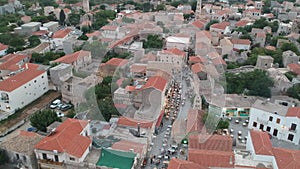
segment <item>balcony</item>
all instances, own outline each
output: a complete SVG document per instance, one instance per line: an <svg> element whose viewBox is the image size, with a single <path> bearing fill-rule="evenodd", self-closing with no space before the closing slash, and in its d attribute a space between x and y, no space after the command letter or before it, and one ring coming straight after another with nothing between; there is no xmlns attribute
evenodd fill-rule
<svg viewBox="0 0 300 169"><path fill-rule="evenodd" d="M48 159L42 159L37 161L41 164L40 165L45 167L46 166L54 166L52 165L57 166L62 166L65 164L62 162L58 162Z"/></svg>

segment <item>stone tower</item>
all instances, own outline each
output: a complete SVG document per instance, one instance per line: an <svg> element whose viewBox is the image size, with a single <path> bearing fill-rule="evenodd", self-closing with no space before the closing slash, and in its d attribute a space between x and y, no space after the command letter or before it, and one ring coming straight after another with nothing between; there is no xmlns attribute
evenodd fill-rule
<svg viewBox="0 0 300 169"><path fill-rule="evenodd" d="M196 14L196 19L200 19L201 17L202 4L202 0L197 0Z"/></svg>
<svg viewBox="0 0 300 169"><path fill-rule="evenodd" d="M87 13L87 11L88 13L90 9L89 4L89 0L83 0L83 4L82 2L83 7L83 11Z"/></svg>

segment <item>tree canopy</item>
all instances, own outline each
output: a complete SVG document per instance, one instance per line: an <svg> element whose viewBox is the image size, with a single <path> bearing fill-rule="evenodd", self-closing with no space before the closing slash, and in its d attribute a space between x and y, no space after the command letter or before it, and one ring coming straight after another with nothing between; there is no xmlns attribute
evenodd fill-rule
<svg viewBox="0 0 300 169"><path fill-rule="evenodd" d="M65 53L63 52L55 53L51 51L49 52L48 52L43 55L44 54L33 53L31 59L32 62L37 63L43 64L45 65L49 65L50 63L50 61L52 61L61 57L65 55Z"/></svg>
<svg viewBox="0 0 300 169"><path fill-rule="evenodd" d="M268 76L266 71L257 69L253 71L245 73L233 74L235 73L227 73L225 74L226 78L226 92L230 94L234 93L238 94L242 94L243 93L247 95L259 96L266 97L271 97L271 93L270 86L271 88L274 84L273 80Z"/></svg>
<svg viewBox="0 0 300 169"><path fill-rule="evenodd" d="M214 23L219 23L219 21L217 20L212 20L206 25L205 30L209 30L211 25L216 24Z"/></svg>
<svg viewBox="0 0 300 169"><path fill-rule="evenodd" d="M33 35L29 37L28 40L30 44L29 47L32 47L30 48L38 46L41 42L38 36L34 35Z"/></svg>
<svg viewBox="0 0 300 169"><path fill-rule="evenodd" d="M65 22L66 16L63 9L61 9L59 16L59 24L61 25L65 25Z"/></svg>
<svg viewBox="0 0 300 169"><path fill-rule="evenodd" d="M161 49L163 46L163 41L159 35L148 35L147 38L146 42L144 39L143 44L143 48L156 48Z"/></svg>
<svg viewBox="0 0 300 169"><path fill-rule="evenodd" d="M287 94L287 95L293 98L300 100L300 84L297 84L293 86L289 88L288 87Z"/></svg>
<svg viewBox="0 0 300 169"><path fill-rule="evenodd" d="M48 126L54 122L56 121L61 122L61 119L57 116L56 112L52 110L47 109L45 110L39 111L35 113L30 117L30 121L31 125L41 131L46 132L47 130L47 126Z"/></svg>

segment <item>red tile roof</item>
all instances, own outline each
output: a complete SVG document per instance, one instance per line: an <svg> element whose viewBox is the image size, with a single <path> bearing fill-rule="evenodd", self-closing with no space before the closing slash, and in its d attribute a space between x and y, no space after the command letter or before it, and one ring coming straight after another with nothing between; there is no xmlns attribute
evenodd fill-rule
<svg viewBox="0 0 300 169"><path fill-rule="evenodd" d="M65 38L67 35L68 37L68 35L72 30L68 28L67 28L65 29L64 29L56 31L52 37L53 38Z"/></svg>
<svg viewBox="0 0 300 169"><path fill-rule="evenodd" d="M190 56L189 59L189 63L193 64L194 63L201 63L205 64L209 62L208 61L206 58L199 56Z"/></svg>
<svg viewBox="0 0 300 169"><path fill-rule="evenodd" d="M285 115L288 117L296 117L300 118L300 107L290 107L288 110L287 114Z"/></svg>
<svg viewBox="0 0 300 169"><path fill-rule="evenodd" d="M128 151L126 152L133 150L133 152L138 153L141 155L142 155L144 147L146 146L144 144L128 141L122 140L120 141L119 141L115 143L110 147L113 149L117 150Z"/></svg>
<svg viewBox="0 0 300 169"><path fill-rule="evenodd" d="M204 67L201 63L197 63L191 66L193 67L191 68L193 73L197 74L197 73L201 72L205 72L205 68Z"/></svg>
<svg viewBox="0 0 300 169"><path fill-rule="evenodd" d="M128 60L126 59L117 58L113 58L111 59L104 64L114 66L116 67L119 66L122 66L128 63Z"/></svg>
<svg viewBox="0 0 300 169"><path fill-rule="evenodd" d="M264 132L252 130L250 131L250 135L254 149L256 154L261 155L266 155L273 156L274 154L272 149L272 145L269 136L267 132Z"/></svg>
<svg viewBox="0 0 300 169"><path fill-rule="evenodd" d="M40 36L45 35L49 32L46 30L41 30L39 31L33 32L32 35Z"/></svg>
<svg viewBox="0 0 300 169"><path fill-rule="evenodd" d="M115 108L126 109L127 107L127 105L125 104L114 104Z"/></svg>
<svg viewBox="0 0 300 169"><path fill-rule="evenodd" d="M246 26L249 22L250 21L245 20L241 20L235 23L236 28L237 27L242 27Z"/></svg>
<svg viewBox="0 0 300 169"><path fill-rule="evenodd" d="M208 169L208 167L206 167L200 166L200 165L189 161L177 159L178 158L172 158L170 161L168 168L169 169Z"/></svg>
<svg viewBox="0 0 300 169"><path fill-rule="evenodd" d="M193 109L190 109L188 113L187 122L186 131L187 133L192 132L199 132L199 134L202 128L203 128L202 117L202 116L204 112L202 111L197 110Z"/></svg>
<svg viewBox="0 0 300 169"><path fill-rule="evenodd" d="M265 47L268 51L269 50L275 51L276 49L276 47L272 46L267 46Z"/></svg>
<svg viewBox="0 0 300 169"><path fill-rule="evenodd" d="M10 92L18 88L32 80L38 76L44 73L46 71L42 70L39 70L37 69L38 65L30 63L27 63L28 67L28 69L26 69L23 71L17 74L2 81L0 81L0 89L1 91L5 91Z"/></svg>
<svg viewBox="0 0 300 169"><path fill-rule="evenodd" d="M30 55L14 54L9 54L5 56L4 55L1 59L0 57L0 70L6 70L15 71L21 68L19 67L18 63L23 63L23 64L20 64L21 67L24 64L23 61L24 59L25 61L28 57L28 61L31 57Z"/></svg>
<svg viewBox="0 0 300 169"><path fill-rule="evenodd" d="M266 33L262 32L260 32L255 35L258 37L266 37Z"/></svg>
<svg viewBox="0 0 300 169"><path fill-rule="evenodd" d="M86 33L87 38L88 37L99 36L101 35L101 32L99 31L95 31L91 33Z"/></svg>
<svg viewBox="0 0 300 169"><path fill-rule="evenodd" d="M232 44L236 44L249 45L251 44L251 41L248 39L231 39Z"/></svg>
<svg viewBox="0 0 300 169"><path fill-rule="evenodd" d="M163 50L162 53L164 54L177 55L181 56L185 56L185 52L180 50L176 48L170 48L172 49Z"/></svg>
<svg viewBox="0 0 300 169"><path fill-rule="evenodd" d="M137 88L134 86L126 86L125 90L131 92L135 90Z"/></svg>
<svg viewBox="0 0 300 169"><path fill-rule="evenodd" d="M214 65L228 65L226 63L222 57L217 57L219 58L214 58L212 61Z"/></svg>
<svg viewBox="0 0 300 169"><path fill-rule="evenodd" d="M109 30L114 31L119 27L115 26L106 25L102 27L101 26L101 30Z"/></svg>
<svg viewBox="0 0 300 169"><path fill-rule="evenodd" d="M216 23L210 26L210 28L221 29L221 30L225 30L228 25L229 27L230 23L228 22L222 22L220 23Z"/></svg>
<svg viewBox="0 0 300 169"><path fill-rule="evenodd" d="M292 64L288 64L287 66L290 70L292 72L298 75L300 75L300 65L295 63L290 63Z"/></svg>
<svg viewBox="0 0 300 169"><path fill-rule="evenodd" d="M273 148L274 156L275 154L276 161L278 168L283 169L299 169L300 167L300 160L299 162L300 156L300 151L298 150L292 150L280 148Z"/></svg>
<svg viewBox="0 0 300 169"><path fill-rule="evenodd" d="M228 152L212 150L203 150L189 149L188 154L188 160L192 162L196 163L202 166L209 167L220 167L233 168L234 166L235 161L234 154L233 152Z"/></svg>
<svg viewBox="0 0 300 169"><path fill-rule="evenodd" d="M70 64L74 63L74 62L83 57L90 56L91 54L91 52L89 51L85 51L81 50L76 52L75 53L69 54L68 54L53 61L56 62Z"/></svg>
<svg viewBox="0 0 300 169"><path fill-rule="evenodd" d="M131 64L130 71L130 72L139 73L145 73L146 71L147 66L146 65L134 64L132 66Z"/></svg>
<svg viewBox="0 0 300 169"><path fill-rule="evenodd" d="M132 118L121 116L118 121L118 123L117 121L118 125L123 126L136 127L134 128L138 127L138 123L140 123L140 127L143 128L151 128L153 126L153 122L151 121L145 121L137 120Z"/></svg>
<svg viewBox="0 0 300 169"><path fill-rule="evenodd" d="M195 26L196 27L200 29L205 27L204 26L205 24L198 20L195 21L191 24Z"/></svg>
<svg viewBox="0 0 300 169"><path fill-rule="evenodd" d="M230 136L216 135L206 136L198 134L193 134L195 135L190 135L189 140L189 149L193 149L210 150L221 151L228 152L232 152L232 140Z"/></svg>
<svg viewBox="0 0 300 169"><path fill-rule="evenodd" d="M67 153L72 156L79 158L81 157L90 146L92 142L92 140L88 137L80 135L80 134L84 128L88 125L88 121L68 118L67 120L66 120L61 124L57 127L55 133L44 138L37 144L35 145L35 149L49 151L53 152L53 150L57 150L59 152L63 152Z"/></svg>
<svg viewBox="0 0 300 169"><path fill-rule="evenodd" d="M154 88L162 92L166 87L167 83L167 80L163 78L160 76L152 76L152 78L151 76L143 87L143 89L152 88Z"/></svg>
<svg viewBox="0 0 300 169"><path fill-rule="evenodd" d="M5 44L0 43L0 51L5 50L7 50L9 46L7 45L3 45Z"/></svg>
<svg viewBox="0 0 300 169"><path fill-rule="evenodd" d="M121 86L123 82L125 79L126 78L121 77L123 78L118 79L116 82L117 85L120 86ZM105 64L104 63L104 65L105 65Z"/></svg>

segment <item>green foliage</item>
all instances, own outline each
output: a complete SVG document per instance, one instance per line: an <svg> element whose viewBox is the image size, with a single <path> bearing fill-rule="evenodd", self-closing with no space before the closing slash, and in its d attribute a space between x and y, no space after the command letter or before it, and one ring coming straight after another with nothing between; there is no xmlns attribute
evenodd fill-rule
<svg viewBox="0 0 300 169"><path fill-rule="evenodd" d="M272 38L270 44L272 46L276 46L278 41L278 39L288 39L286 37L280 36L276 36Z"/></svg>
<svg viewBox="0 0 300 169"><path fill-rule="evenodd" d="M129 85L132 85L133 83L133 79L132 78L128 78L124 80L123 81L121 85L122 88L124 88Z"/></svg>
<svg viewBox="0 0 300 169"><path fill-rule="evenodd" d="M161 49L163 46L163 41L160 37L159 35L148 35L147 40L145 41L143 41L143 48L154 48Z"/></svg>
<svg viewBox="0 0 300 169"><path fill-rule="evenodd" d="M166 8L164 4L159 4L158 6L157 4L155 11L161 11L166 10Z"/></svg>
<svg viewBox="0 0 300 169"><path fill-rule="evenodd" d="M293 98L300 100L300 84L297 84L291 87L287 90L287 95Z"/></svg>
<svg viewBox="0 0 300 169"><path fill-rule="evenodd" d="M105 10L103 11L97 12L94 17L95 21L92 26L93 29L96 30L100 29L100 28L108 23L108 20L112 20L115 19L116 14L117 13L111 10Z"/></svg>
<svg viewBox="0 0 300 169"><path fill-rule="evenodd" d="M217 126L210 126L210 124L214 124L215 121L220 119L217 118L219 117L215 117L217 116L210 114L209 116L209 113L205 112L202 116L202 121L208 129L218 130L219 129L228 129L229 125L230 124L228 120L222 120L222 119L218 122ZM212 123L206 122L208 117L209 117L211 121L213 121Z"/></svg>
<svg viewBox="0 0 300 169"><path fill-rule="evenodd" d="M217 126L217 129L228 129L229 128L229 124L230 124L228 120L220 120Z"/></svg>
<svg viewBox="0 0 300 169"><path fill-rule="evenodd" d="M265 18L260 18L262 19L255 20L255 21L252 26L254 28L258 28L262 29L267 26L270 26L272 30L272 32L277 32L279 25L280 24L276 21L272 22L270 22Z"/></svg>
<svg viewBox="0 0 300 169"><path fill-rule="evenodd" d="M38 36L34 35L33 35L29 37L28 40L30 44L29 47L33 48L34 47L38 46L41 42Z"/></svg>
<svg viewBox="0 0 300 169"><path fill-rule="evenodd" d="M113 58L118 58L125 59L130 57L131 56L130 53L126 52L122 53L119 54L112 51L110 52L108 52L104 57L102 61L102 63L106 63L108 61Z"/></svg>
<svg viewBox="0 0 300 169"><path fill-rule="evenodd" d="M219 21L217 20L212 20L206 25L205 30L209 30L211 25L216 24L214 23L219 23Z"/></svg>
<svg viewBox="0 0 300 169"><path fill-rule="evenodd" d="M80 14L76 13L71 13L68 18L68 23L71 25L75 26L79 24L80 20Z"/></svg>
<svg viewBox="0 0 300 169"><path fill-rule="evenodd" d="M24 39L23 38L25 37L15 34L6 33L4 34L0 34L0 42L5 44L11 46L11 50L14 51L19 51L23 50L25 43Z"/></svg>
<svg viewBox="0 0 300 169"><path fill-rule="evenodd" d="M286 72L284 75L290 80L288 81L293 81L291 80L297 76L297 75L292 72Z"/></svg>
<svg viewBox="0 0 300 169"><path fill-rule="evenodd" d="M282 59L282 50L280 49L275 50L277 51L268 50L264 48L261 48L257 47L253 49L252 50L249 57L248 58L245 64L248 65L255 65L257 60L258 55L268 55L274 58L274 63L278 63L281 68L283 66Z"/></svg>
<svg viewBox="0 0 300 169"><path fill-rule="evenodd" d="M73 118L76 114L74 109L72 109L67 113L66 117L71 118Z"/></svg>
<svg viewBox="0 0 300 169"><path fill-rule="evenodd" d="M173 1L169 4L172 6L176 7L176 8L182 3L179 1Z"/></svg>
<svg viewBox="0 0 300 169"><path fill-rule="evenodd" d="M48 126L54 122L56 121L61 122L61 119L57 116L56 112L52 110L46 109L46 110L35 112L30 118L30 124L34 127L41 131L46 132L47 130L47 126Z"/></svg>
<svg viewBox="0 0 300 169"><path fill-rule="evenodd" d="M76 39L81 40L88 40L88 37L84 34L80 36Z"/></svg>
<svg viewBox="0 0 300 169"><path fill-rule="evenodd" d="M247 34L243 34L240 38L241 39L250 39L248 40L252 41L252 38L250 34L246 33Z"/></svg>
<svg viewBox="0 0 300 169"><path fill-rule="evenodd" d="M91 32L91 27L89 26L82 26L81 30L83 33L84 34Z"/></svg>
<svg viewBox="0 0 300 169"><path fill-rule="evenodd" d="M298 43L300 43L300 36L297 40Z"/></svg>
<svg viewBox="0 0 300 169"><path fill-rule="evenodd" d="M231 94L232 93L241 94L243 93L247 95L260 96L265 97L269 97L271 96L271 92L270 87L272 87L274 83L272 79L267 75L266 71L260 70L259 71L258 69L251 72L235 74L231 73L227 73L225 74L226 78L226 87L227 91L226 92Z"/></svg>
<svg viewBox="0 0 300 169"><path fill-rule="evenodd" d="M7 154L5 150L0 150L0 165L2 165L8 162L8 158Z"/></svg>
<svg viewBox="0 0 300 169"><path fill-rule="evenodd" d="M50 65L50 61L52 61L61 57L65 55L66 54L62 52L56 53L55 53L51 51L46 53L44 54L46 55L35 53L33 53L31 59L32 62L46 65Z"/></svg>
<svg viewBox="0 0 300 169"><path fill-rule="evenodd" d="M298 55L300 54L298 49L296 45L293 43L283 43L280 48L283 52L286 51L290 50L294 52Z"/></svg>
<svg viewBox="0 0 300 169"><path fill-rule="evenodd" d="M122 19L122 22L127 23L134 23L135 21L135 19L126 17L125 15Z"/></svg>
<svg viewBox="0 0 300 169"><path fill-rule="evenodd" d="M61 9L59 16L59 24L61 25L65 25L65 22L66 16L63 9Z"/></svg>

